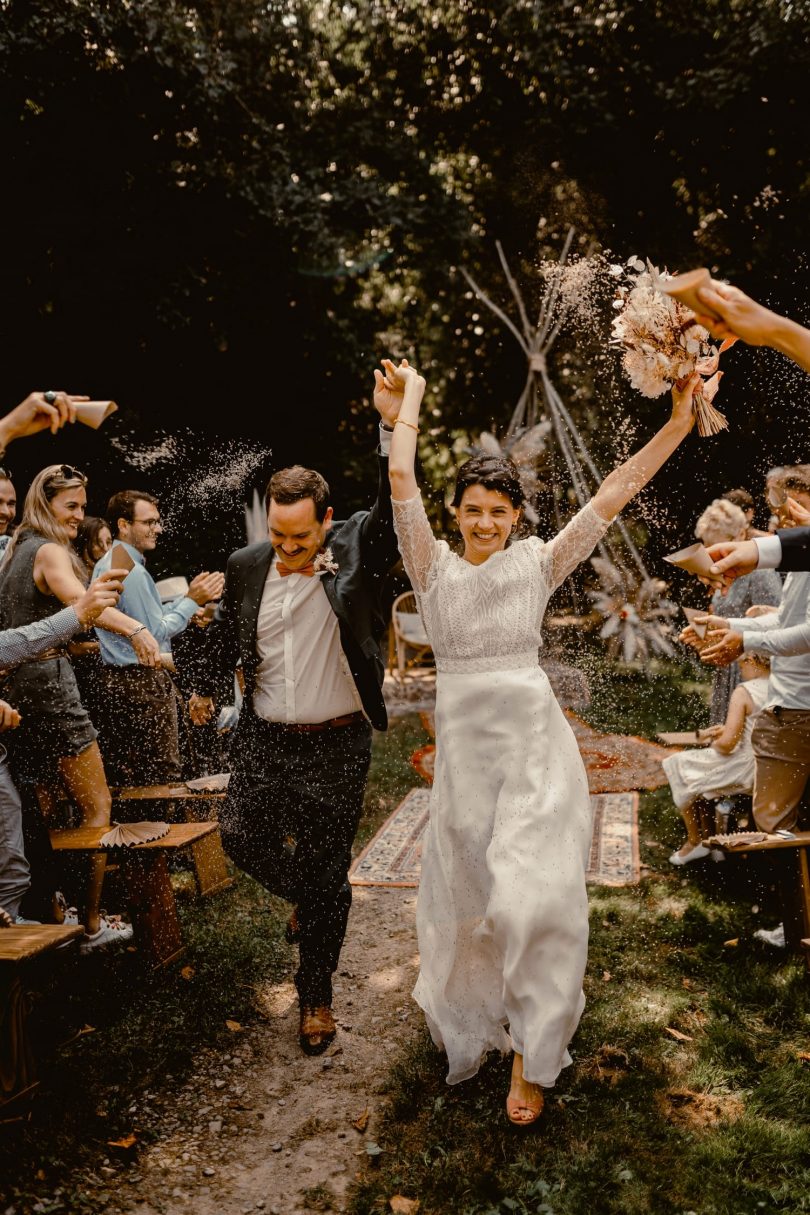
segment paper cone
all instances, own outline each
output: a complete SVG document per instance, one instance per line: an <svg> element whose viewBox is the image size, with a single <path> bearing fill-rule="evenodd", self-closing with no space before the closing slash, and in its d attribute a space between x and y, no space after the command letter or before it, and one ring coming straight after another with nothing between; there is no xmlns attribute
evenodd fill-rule
<svg viewBox="0 0 810 1215"><path fill-rule="evenodd" d="M692 627L695 633L701 640L705 639L708 627L707 623L699 624L695 623L696 619L701 616L705 616L709 613L695 610L684 606L682 610L688 622Z"/></svg>
<svg viewBox="0 0 810 1215"><path fill-rule="evenodd" d="M133 569L136 563L126 548L121 543L115 543L112 548L110 569L121 570L125 570L127 574Z"/></svg>
<svg viewBox="0 0 810 1215"><path fill-rule="evenodd" d="M90 401L76 404L76 420L94 429L98 429L101 425L113 412L117 411L118 407L114 401Z"/></svg>
<svg viewBox="0 0 810 1215"><path fill-rule="evenodd" d="M665 561L689 572L704 577L712 577L711 570L713 563L706 549L702 543L699 542L664 557Z"/></svg>
<svg viewBox="0 0 810 1215"><path fill-rule="evenodd" d="M169 833L169 825L164 822L157 822L143 821L134 823L114 824L112 828L101 837L100 843L102 847L129 847L142 843L162 838Z"/></svg>
<svg viewBox="0 0 810 1215"><path fill-rule="evenodd" d="M199 778L192 779L185 782L186 786L189 790L201 792L215 792L227 790L230 779L230 773L218 773Z"/></svg>
<svg viewBox="0 0 810 1215"><path fill-rule="evenodd" d="M712 281L709 269L701 268L667 279L660 277L655 280L656 289L674 298L696 313L715 317L720 319L714 311L700 300L696 293L698 288L711 286Z"/></svg>

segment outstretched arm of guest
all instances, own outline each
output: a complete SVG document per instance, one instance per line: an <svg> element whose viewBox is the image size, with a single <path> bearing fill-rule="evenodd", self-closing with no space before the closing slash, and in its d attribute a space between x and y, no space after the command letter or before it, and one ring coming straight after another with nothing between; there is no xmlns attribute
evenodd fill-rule
<svg viewBox="0 0 810 1215"><path fill-rule="evenodd" d="M805 370L810 372L810 330L762 306L738 288L722 283L714 283L710 286L698 288L698 296L707 307L707 314L696 317L716 338L738 337L750 344L768 346L785 354Z"/></svg>
<svg viewBox="0 0 810 1215"><path fill-rule="evenodd" d="M645 487L692 429L695 420L692 405L694 391L700 384L700 376L695 373L683 388L673 387L672 392L673 409L670 419L644 447L606 477L592 501L592 505L603 519L612 520L637 493Z"/></svg>

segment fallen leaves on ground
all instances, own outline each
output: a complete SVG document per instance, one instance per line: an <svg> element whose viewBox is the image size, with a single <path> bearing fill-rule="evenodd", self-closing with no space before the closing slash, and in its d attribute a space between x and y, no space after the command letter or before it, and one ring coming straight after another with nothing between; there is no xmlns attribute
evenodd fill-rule
<svg viewBox="0 0 810 1215"><path fill-rule="evenodd" d="M694 1039L690 1036L675 1028L669 1026L665 1028L665 1032L671 1036L671 1037L680 1042L692 1042Z"/></svg>
<svg viewBox="0 0 810 1215"><path fill-rule="evenodd" d="M420 1204L419 1200L415 1199L409 1199L401 1195L394 1195L389 1200L389 1204L392 1212L396 1215L414 1215L419 1210Z"/></svg>
<svg viewBox="0 0 810 1215"><path fill-rule="evenodd" d="M597 1079L613 1085L630 1069L630 1060L628 1055L623 1049L607 1044L603 1044L592 1058L585 1062L583 1070Z"/></svg>
<svg viewBox="0 0 810 1215"><path fill-rule="evenodd" d="M133 1132L117 1140L107 1140L108 1146L124 1149L130 1149L134 1147L137 1141L137 1137Z"/></svg>
<svg viewBox="0 0 810 1215"><path fill-rule="evenodd" d="M727 948L731 948L735 947L739 945L739 938L733 938L723 942L723 946Z"/></svg>
<svg viewBox="0 0 810 1215"><path fill-rule="evenodd" d="M370 1111L368 1106L352 1121L352 1126L362 1134L367 1128L370 1116Z"/></svg>
<svg viewBox="0 0 810 1215"><path fill-rule="evenodd" d="M612 975L610 971L604 970L602 976L602 981L606 983L612 981Z"/></svg>
<svg viewBox="0 0 810 1215"><path fill-rule="evenodd" d="M668 1121L679 1125L691 1127L712 1127L721 1121L733 1121L741 1117L744 1111L743 1103L739 1098L726 1094L717 1095L683 1088L669 1090L659 1098Z"/></svg>
<svg viewBox="0 0 810 1215"><path fill-rule="evenodd" d="M242 1024L236 1021L227 1019L225 1022L226 1027L232 1032L240 1032L243 1028Z"/></svg>
<svg viewBox="0 0 810 1215"><path fill-rule="evenodd" d="M186 965L181 968L180 973L181 976L184 980L189 981L195 976L195 968L191 965Z"/></svg>
<svg viewBox="0 0 810 1215"><path fill-rule="evenodd" d="M810 1062L810 1052L802 1051L797 1053L797 1059L801 1062Z"/></svg>

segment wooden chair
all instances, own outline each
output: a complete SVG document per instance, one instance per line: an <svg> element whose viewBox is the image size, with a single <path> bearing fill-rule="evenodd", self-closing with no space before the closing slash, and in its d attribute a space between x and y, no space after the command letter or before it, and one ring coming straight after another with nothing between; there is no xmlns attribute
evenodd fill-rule
<svg viewBox="0 0 810 1215"><path fill-rule="evenodd" d="M392 606L393 646L397 677L402 681L408 672L429 665L426 661L432 654L432 648L428 639L419 613L415 595L411 592L405 592L397 597Z"/></svg>

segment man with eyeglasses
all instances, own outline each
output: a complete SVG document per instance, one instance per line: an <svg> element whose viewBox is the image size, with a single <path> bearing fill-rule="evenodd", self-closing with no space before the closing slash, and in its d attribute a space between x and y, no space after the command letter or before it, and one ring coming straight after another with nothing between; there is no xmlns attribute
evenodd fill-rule
<svg viewBox="0 0 810 1215"><path fill-rule="evenodd" d="M103 666L100 682L101 719L96 724L108 779L112 785L138 785L176 781L181 775L176 697L168 671L138 665L128 640L97 630ZM153 578L146 569L146 556L155 549L162 527L156 498L143 491L127 490L114 494L109 503L106 516L116 537L112 549L96 563L94 578L111 568L112 556L121 545L134 565L127 577L118 608L138 621L158 640L162 654L171 655L171 639L183 632L198 609L222 594L224 574L204 572L195 577L184 597L164 605Z"/></svg>

